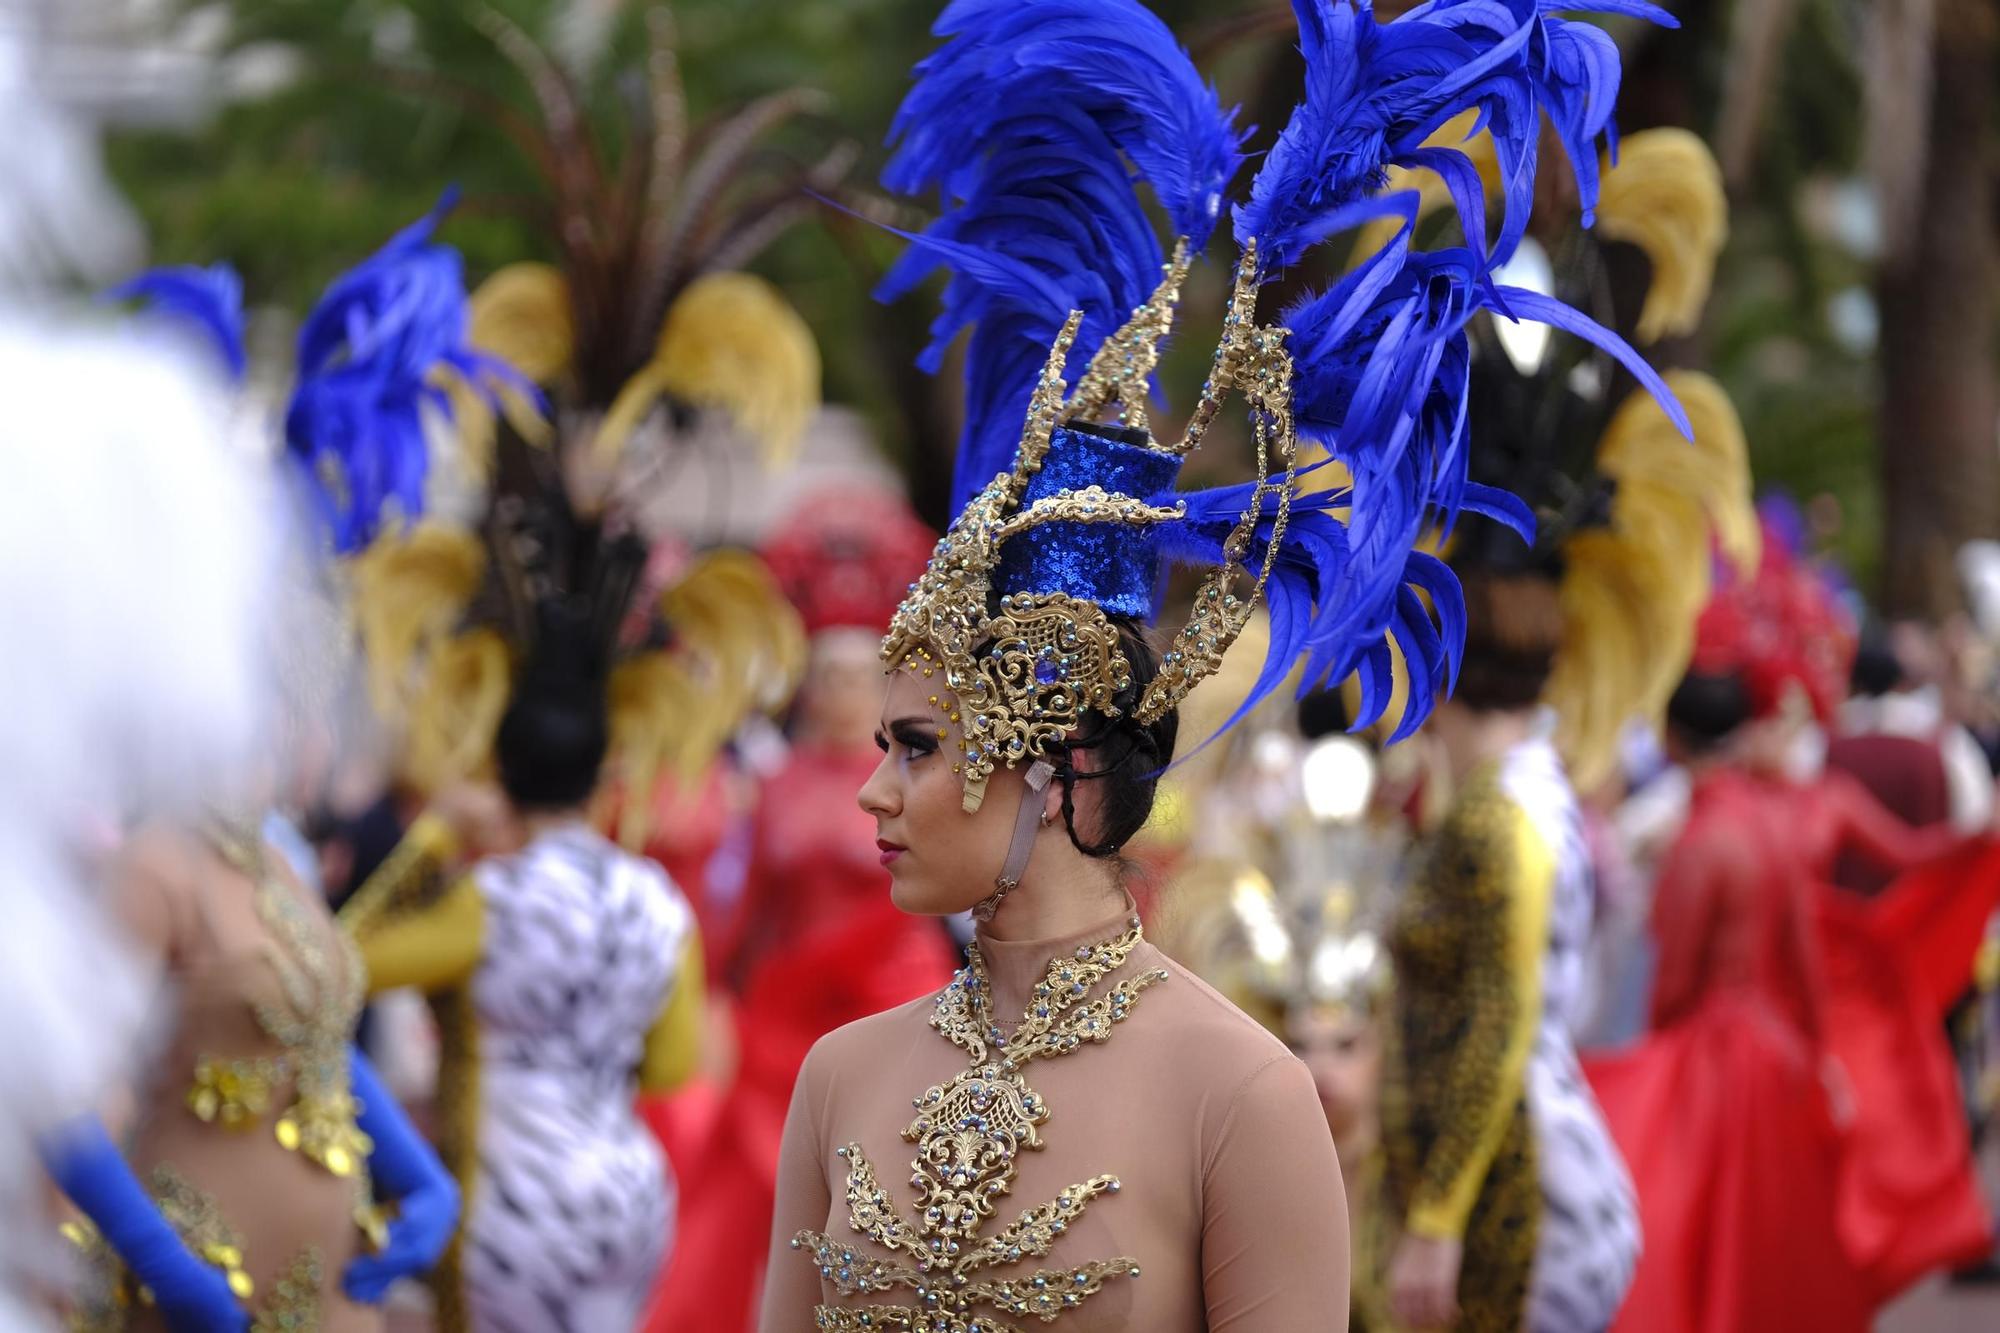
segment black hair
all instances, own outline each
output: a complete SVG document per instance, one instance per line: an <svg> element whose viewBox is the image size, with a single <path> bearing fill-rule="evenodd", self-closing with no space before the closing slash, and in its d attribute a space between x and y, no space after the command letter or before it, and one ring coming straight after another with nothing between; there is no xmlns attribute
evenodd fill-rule
<svg viewBox="0 0 2000 1333"><path fill-rule="evenodd" d="M1713 673L1690 670L1670 698L1667 710L1667 726L1680 744L1692 754L1701 755L1713 750L1750 719L1753 710L1750 693L1741 676L1733 672Z"/></svg>
<svg viewBox="0 0 2000 1333"><path fill-rule="evenodd" d="M1887 636L1879 627L1872 627L1861 636L1850 672L1850 684L1857 694L1880 698L1902 686L1906 679L1904 669Z"/></svg>
<svg viewBox="0 0 2000 1333"><path fill-rule="evenodd" d="M1465 604L1465 644L1460 673L1452 698L1475 711L1513 711L1534 706L1541 699L1563 637L1564 624L1557 581L1537 570L1505 572L1482 566L1463 571L1460 575Z"/></svg>
<svg viewBox="0 0 2000 1333"><path fill-rule="evenodd" d="M1088 711L1057 765L1057 779L1062 785L1062 812L1071 845L1088 857L1114 859L1151 817L1162 772L1172 761L1178 736L1179 711L1172 708L1156 721L1145 725L1134 719L1135 710L1159 671L1159 658L1140 623L1119 617L1112 622L1119 635L1121 649L1131 669L1129 685L1116 696L1117 715L1108 717L1094 710ZM1087 842L1079 835L1073 797L1077 781L1099 782L1097 840ZM1075 761L1079 750L1089 755L1090 768L1079 768Z"/></svg>
<svg viewBox="0 0 2000 1333"><path fill-rule="evenodd" d="M1342 691L1338 686L1313 690L1300 699L1296 710L1299 729L1306 740L1315 741L1329 735L1349 732L1353 719Z"/></svg>
<svg viewBox="0 0 2000 1333"><path fill-rule="evenodd" d="M603 654L589 630L590 617L549 601L539 608L537 639L532 656L521 673L497 733L495 748L501 784L512 804L524 811L568 810L585 803L597 786L609 743Z"/></svg>

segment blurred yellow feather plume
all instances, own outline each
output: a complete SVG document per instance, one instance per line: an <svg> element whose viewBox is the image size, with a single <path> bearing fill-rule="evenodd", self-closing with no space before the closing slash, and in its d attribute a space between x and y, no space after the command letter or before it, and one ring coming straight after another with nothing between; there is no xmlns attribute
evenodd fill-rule
<svg viewBox="0 0 2000 1333"><path fill-rule="evenodd" d="M772 285L746 272L716 272L696 279L681 292L665 316L653 359L624 384L601 425L596 447L615 455L661 395L670 395L692 405L724 410L762 447L768 465L788 460L821 396L821 361L812 331Z"/></svg>
<svg viewBox="0 0 2000 1333"><path fill-rule="evenodd" d="M505 361L524 377L543 387L551 384L570 370L575 344L568 281L553 265L523 261L496 270L472 294L469 300L469 340L473 346ZM462 447L482 467L491 459L497 423L493 408L481 397L455 381L448 384ZM538 406L517 387L503 382L495 386L503 415L521 437L538 446L549 445L553 428Z"/></svg>
<svg viewBox="0 0 2000 1333"><path fill-rule="evenodd" d="M1640 344L1691 332L1698 323L1728 229L1727 205L1720 168L1708 147L1697 135L1679 128L1659 128L1633 134L1621 140L1617 165L1604 164L1595 229L1607 240L1630 242L1645 252L1651 264L1652 277L1635 333Z"/></svg>
<svg viewBox="0 0 2000 1333"><path fill-rule="evenodd" d="M1579 531L1563 546L1565 565L1560 594L1565 622L1563 642L1544 696L1558 715L1557 739L1577 787L1587 793L1614 772L1620 735L1635 717L1656 725L1692 653L1694 623L1710 592L1712 553L1718 548L1739 568L1754 569L1759 546L1747 444L1733 406L1716 381L1698 373L1674 370L1665 377L1694 426L1694 443L1685 442L1650 395L1637 391L1620 406L1599 443L1597 469L1616 484L1609 525Z"/></svg>
<svg viewBox="0 0 2000 1333"><path fill-rule="evenodd" d="M674 635L671 647L631 657L615 666L610 681L610 721L613 761L622 778L625 800L618 822L621 839L630 847L642 845L650 829L650 798L662 769L670 771L683 787L691 786L745 719L755 712L772 712L787 704L805 668L807 644L802 622L761 560L743 551L720 550L704 555L660 597L660 609Z"/></svg>
<svg viewBox="0 0 2000 1333"><path fill-rule="evenodd" d="M384 535L350 561L355 622L366 654L368 684L373 705L384 717L399 717L419 692L421 669L428 656L455 631L485 572L485 549L475 534L440 523L426 522L405 531Z"/></svg>
<svg viewBox="0 0 2000 1333"><path fill-rule="evenodd" d="M499 726L511 696L513 665L506 639L495 629L480 627L447 638L430 651L419 690L408 711L403 776L417 790L427 794L487 770Z"/></svg>
<svg viewBox="0 0 2000 1333"><path fill-rule="evenodd" d="M575 339L569 283L561 271L548 263L518 262L495 271L470 296L470 339L474 345L509 362L520 373L537 384L548 385L568 371L574 358Z"/></svg>

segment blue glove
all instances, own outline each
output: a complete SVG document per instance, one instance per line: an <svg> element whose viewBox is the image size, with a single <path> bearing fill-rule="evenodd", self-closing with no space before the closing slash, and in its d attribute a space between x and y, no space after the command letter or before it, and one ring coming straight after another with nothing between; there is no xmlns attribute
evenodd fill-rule
<svg viewBox="0 0 2000 1333"><path fill-rule="evenodd" d="M90 1219L133 1276L151 1292L158 1309L172 1333L228 1333L248 1329L248 1315L231 1290L223 1271L192 1253L160 1211L95 1117L77 1120L48 1136L41 1144L43 1162L65 1195Z"/></svg>
<svg viewBox="0 0 2000 1333"><path fill-rule="evenodd" d="M377 1196L398 1202L398 1215L388 1228L388 1242L379 1253L358 1257L349 1264L343 1276L343 1289L351 1300L366 1304L380 1304L394 1280L429 1272L449 1245L457 1224L460 1205L458 1188L431 1147L419 1136L359 1050L350 1048L352 1092L360 1105L357 1124L373 1143L368 1164Z"/></svg>

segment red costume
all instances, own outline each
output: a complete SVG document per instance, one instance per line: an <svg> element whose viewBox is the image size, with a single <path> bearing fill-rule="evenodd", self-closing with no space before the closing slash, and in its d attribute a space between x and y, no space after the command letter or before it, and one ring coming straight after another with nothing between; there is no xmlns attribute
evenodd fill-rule
<svg viewBox="0 0 2000 1333"><path fill-rule="evenodd" d="M1813 885L1783 833L1774 794L1750 778L1721 770L1697 781L1686 826L1662 863L1656 886L1653 925L1659 948L1650 1036L1630 1052L1587 1060L1587 1072L1638 1187L1644 1242L1638 1272L1615 1327L1628 1333L1728 1333L1781 1328L1866 1329L1870 1319L1859 1281L1845 1258L1835 1220L1841 1149L1822 1083L1826 998L1813 936Z"/></svg>
<svg viewBox="0 0 2000 1333"><path fill-rule="evenodd" d="M712 974L733 1002L739 1063L729 1086L694 1088L653 1113L682 1185L678 1239L646 1326L658 1333L736 1333L751 1326L768 1246L781 1132L797 1073L811 1044L832 1029L943 987L958 964L957 952L935 920L903 914L890 900L890 879L875 848L874 822L854 798L880 758L865 730L856 736L823 735L798 741L784 765L760 785L743 899L711 941ZM892 499L866 492L817 496L763 553L818 643L843 630L864 630L871 683L876 638L933 547L934 537Z"/></svg>
<svg viewBox="0 0 2000 1333"><path fill-rule="evenodd" d="M1927 1272L1980 1258L1991 1248L1991 1222L1979 1190L1956 1071L1942 1028L1945 1009L1969 984L1974 953L2000 886L1993 850L1982 840L1968 842L1943 823L1913 830L1881 806L1855 778L1832 770L1816 781L1782 791L1784 820L1814 882L1817 935L1827 981L1827 1046L1852 1088L1853 1118L1846 1128L1839 1215L1846 1252L1876 1304L1885 1303ZM1834 886L1835 866L1856 859L1895 879L1881 895L1867 900Z"/></svg>
<svg viewBox="0 0 2000 1333"><path fill-rule="evenodd" d="M1687 825L1660 867L1652 920L1659 952L1650 1035L1635 1050L1587 1061L1587 1070L1638 1186L1645 1240L1638 1276L1616 1326L1622 1330L1865 1329L1874 1310L1925 1272L1986 1252L1991 1233L1976 1187L1962 1108L1941 1028L1942 993L1962 990L2000 878L1995 852L1982 843L1963 846L1946 827L1913 830L1881 807L1853 777L1833 772L1812 783L1767 782L1723 769L1698 780ZM1723 590L1702 619L1696 669L1740 673L1761 715L1776 712L1797 684L1824 718L1838 697L1848 637L1821 585L1767 534L1767 560L1756 578ZM1904 877L1870 903L1832 887L1833 866L1845 852Z"/></svg>

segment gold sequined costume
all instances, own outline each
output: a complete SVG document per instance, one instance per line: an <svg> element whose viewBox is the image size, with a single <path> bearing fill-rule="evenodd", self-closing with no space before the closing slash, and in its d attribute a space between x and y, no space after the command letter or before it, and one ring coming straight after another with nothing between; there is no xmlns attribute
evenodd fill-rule
<svg viewBox="0 0 2000 1333"><path fill-rule="evenodd" d="M1470 780L1435 835L1397 916L1390 942L1397 987L1388 1037L1382 1096L1384 1263L1393 1255L1393 1237L1402 1232L1463 1241L1456 1329L1471 1333L1521 1328L1536 1241L1540 1198L1524 1073L1540 1012L1540 960L1546 942L1551 870L1549 851L1489 768Z"/></svg>

